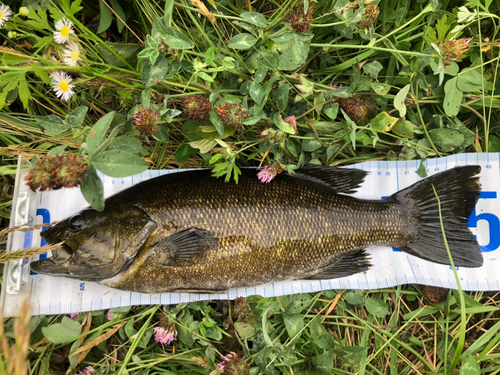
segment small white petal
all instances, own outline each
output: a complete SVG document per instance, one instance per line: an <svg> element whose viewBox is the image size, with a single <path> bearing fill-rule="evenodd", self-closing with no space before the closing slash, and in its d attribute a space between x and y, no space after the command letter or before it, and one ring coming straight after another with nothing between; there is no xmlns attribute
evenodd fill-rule
<svg viewBox="0 0 500 375"><path fill-rule="evenodd" d="M78 44L74 42L69 42L66 46L63 53L63 60L66 65L73 66L77 66L79 60L80 61L81 60L80 55L80 48Z"/></svg>
<svg viewBox="0 0 500 375"><path fill-rule="evenodd" d="M52 81L53 86L53 90L55 91L57 97L65 101L69 100L74 94L73 87L75 86L70 84L73 80L72 77L63 72L57 71L51 74L50 77Z"/></svg>
<svg viewBox="0 0 500 375"><path fill-rule="evenodd" d="M0 28L2 28L3 27L5 22L8 21L9 17L11 16L12 12L9 6L3 4L1 5L0 6Z"/></svg>
<svg viewBox="0 0 500 375"><path fill-rule="evenodd" d="M73 26L73 22L65 18L62 18L62 19L56 22L55 27L56 31L54 31L54 39L58 44L62 44L66 43L69 39L70 34L74 34Z"/></svg>

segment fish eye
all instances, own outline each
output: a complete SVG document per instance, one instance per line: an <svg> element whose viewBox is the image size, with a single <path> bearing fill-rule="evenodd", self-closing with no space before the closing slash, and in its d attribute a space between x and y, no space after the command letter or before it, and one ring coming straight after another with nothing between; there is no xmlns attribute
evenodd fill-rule
<svg viewBox="0 0 500 375"><path fill-rule="evenodd" d="M71 231L77 231L81 229L83 225L83 220L81 216L79 215L77 215L71 218L69 227Z"/></svg>

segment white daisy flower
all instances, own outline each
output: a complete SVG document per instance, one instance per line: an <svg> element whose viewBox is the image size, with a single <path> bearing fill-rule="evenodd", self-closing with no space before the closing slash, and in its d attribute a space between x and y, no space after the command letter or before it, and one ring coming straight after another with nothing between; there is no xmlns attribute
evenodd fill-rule
<svg viewBox="0 0 500 375"><path fill-rule="evenodd" d="M80 61L81 60L80 55L81 53L79 44L74 42L69 42L65 47L64 51L63 52L63 60L66 65L74 67L77 66L79 60Z"/></svg>
<svg viewBox="0 0 500 375"><path fill-rule="evenodd" d="M0 4L0 28L2 28L3 27L5 22L8 21L9 17L11 16L12 12L9 6L7 5L2 4L1 6Z"/></svg>
<svg viewBox="0 0 500 375"><path fill-rule="evenodd" d="M73 22L65 18L62 18L56 22L55 27L57 31L54 31L54 37L55 41L59 44L63 44L67 42L70 34L74 34L74 30L72 29L73 25Z"/></svg>
<svg viewBox="0 0 500 375"><path fill-rule="evenodd" d="M75 86L70 84L72 82L73 78L69 75L64 72L56 71L50 75L54 87L53 88L58 98L64 101L68 101L74 94L73 87Z"/></svg>

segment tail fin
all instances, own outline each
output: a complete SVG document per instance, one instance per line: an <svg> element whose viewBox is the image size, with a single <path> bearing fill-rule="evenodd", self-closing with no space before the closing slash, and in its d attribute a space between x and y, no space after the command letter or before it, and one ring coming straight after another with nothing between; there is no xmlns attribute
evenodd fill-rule
<svg viewBox="0 0 500 375"><path fill-rule="evenodd" d="M464 166L439 173L417 183L391 196L409 209L411 215L418 221L418 232L410 243L401 250L424 259L441 264L450 264L449 257L444 243L439 216L438 203L433 189L433 185L440 200L443 224L447 240L452 256L455 265L465 267L480 267L483 263L483 258L476 240L467 226L467 219L474 210L481 188L477 174L481 171L481 166Z"/></svg>

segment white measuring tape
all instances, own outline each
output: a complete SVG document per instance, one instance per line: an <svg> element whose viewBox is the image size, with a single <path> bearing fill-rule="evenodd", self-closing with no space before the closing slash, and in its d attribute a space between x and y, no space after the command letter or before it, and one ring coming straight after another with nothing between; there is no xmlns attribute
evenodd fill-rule
<svg viewBox="0 0 500 375"><path fill-rule="evenodd" d="M369 248L373 266L369 271L344 278L331 280L284 281L250 288L236 288L222 294L173 293L145 294L116 290L95 283L33 274L29 269L29 261L13 261L5 268L0 305L5 316L16 316L24 296L31 291L30 301L34 308L34 314L60 314L105 309L130 305L153 304L174 304L194 301L220 299L232 299L256 294L267 297L334 289L381 289L401 284L414 283L457 289L453 271L450 266L438 265L387 247ZM461 165L478 165L482 167L481 175L482 192L475 210L469 218L469 227L476 236L483 252L484 267L472 269L462 268L457 269L463 290L478 291L500 290L500 253L500 203L497 198L500 193L500 171L499 154L462 154L425 161L428 176ZM12 225L48 223L65 218L88 206L78 188L32 194L24 183L24 174L19 170L16 181L15 194L11 219ZM370 172L361 187L353 196L368 199L380 199L413 184L421 179L416 173L421 161L399 161L395 162L375 161L348 166ZM146 171L140 175L124 178L113 178L102 176L106 198L137 183L160 175L177 172L172 170L165 171ZM9 236L8 251L43 245L39 232L15 232ZM19 165L29 165L26 159L20 160Z"/></svg>

